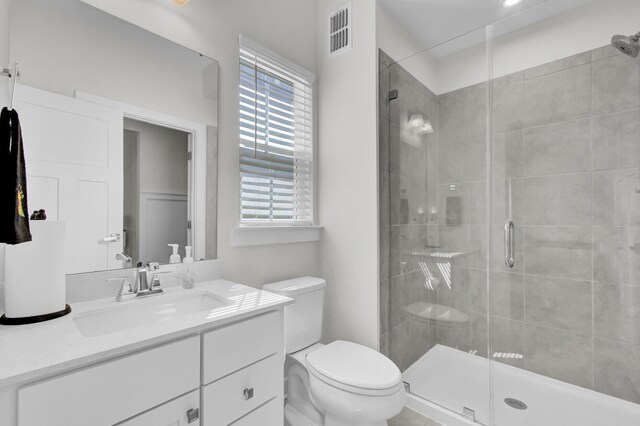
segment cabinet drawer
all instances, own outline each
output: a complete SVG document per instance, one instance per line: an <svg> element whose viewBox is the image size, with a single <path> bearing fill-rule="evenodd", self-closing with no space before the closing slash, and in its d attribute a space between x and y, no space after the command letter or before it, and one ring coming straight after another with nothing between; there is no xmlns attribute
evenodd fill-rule
<svg viewBox="0 0 640 426"><path fill-rule="evenodd" d="M265 359L215 382L203 388L203 426L225 426L238 419L271 399L276 397L282 401L283 361L279 355L273 355Z"/></svg>
<svg viewBox="0 0 640 426"><path fill-rule="evenodd" d="M199 426L199 391L194 391L188 394L171 401L124 422L117 425L120 426Z"/></svg>
<svg viewBox="0 0 640 426"><path fill-rule="evenodd" d="M87 426L113 425L197 388L199 384L199 368L200 341L199 335L97 365L78 371L23 387L18 392L19 426Z"/></svg>
<svg viewBox="0 0 640 426"><path fill-rule="evenodd" d="M281 398L275 398L238 420L234 422L231 426L279 426L284 424L283 406L283 402Z"/></svg>
<svg viewBox="0 0 640 426"><path fill-rule="evenodd" d="M203 339L203 384L207 384L227 375L259 360L275 353L284 353L284 325L281 311L275 311L206 333Z"/></svg>

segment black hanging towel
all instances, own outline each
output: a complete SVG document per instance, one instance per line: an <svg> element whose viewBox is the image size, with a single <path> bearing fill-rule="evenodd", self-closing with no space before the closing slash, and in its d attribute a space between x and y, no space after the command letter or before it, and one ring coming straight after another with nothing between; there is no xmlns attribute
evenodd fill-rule
<svg viewBox="0 0 640 426"><path fill-rule="evenodd" d="M10 110L3 108L0 114L0 233L0 243L15 244L31 241L32 237L30 232L27 199L27 187L22 135L18 114L15 110Z"/></svg>

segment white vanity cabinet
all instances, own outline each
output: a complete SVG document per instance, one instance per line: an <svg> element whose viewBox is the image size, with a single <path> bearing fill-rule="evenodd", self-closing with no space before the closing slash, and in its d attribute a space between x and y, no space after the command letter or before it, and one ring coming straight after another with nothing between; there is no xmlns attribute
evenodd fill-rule
<svg viewBox="0 0 640 426"><path fill-rule="evenodd" d="M279 401L282 405L283 393L284 358L283 317L281 312L272 312L236 324L207 333L203 337L203 388L202 400L205 408L203 412L203 426L226 426L241 419L271 401ZM247 424L253 424L257 426L282 425L282 415L268 416L270 412L266 412L258 417L260 422ZM235 349L231 351L219 350L227 347Z"/></svg>
<svg viewBox="0 0 640 426"><path fill-rule="evenodd" d="M59 375L21 385L17 389L17 426L108 426L112 425L137 426L281 426L283 422L284 333L282 308L220 326L197 330L168 342L159 344ZM13 422L5 424L0 413L0 425L11 426Z"/></svg>

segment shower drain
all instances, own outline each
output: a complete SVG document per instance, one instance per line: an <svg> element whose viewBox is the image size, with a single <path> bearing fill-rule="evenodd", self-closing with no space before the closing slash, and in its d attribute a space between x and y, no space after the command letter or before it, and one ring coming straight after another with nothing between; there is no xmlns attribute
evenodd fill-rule
<svg viewBox="0 0 640 426"><path fill-rule="evenodd" d="M504 399L504 402L511 407L518 410L526 410L528 407L525 403L519 400L512 398L508 398Z"/></svg>

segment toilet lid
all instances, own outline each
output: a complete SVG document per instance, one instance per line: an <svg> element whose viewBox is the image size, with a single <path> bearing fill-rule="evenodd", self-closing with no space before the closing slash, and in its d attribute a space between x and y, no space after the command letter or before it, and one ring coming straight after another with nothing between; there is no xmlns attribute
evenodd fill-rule
<svg viewBox="0 0 640 426"><path fill-rule="evenodd" d="M387 390L397 387L401 381L401 372L393 362L383 355L367 347L354 343L342 341L335 341L323 347L308 354L306 358L307 367L320 379L327 378L332 382L363 390Z"/></svg>

